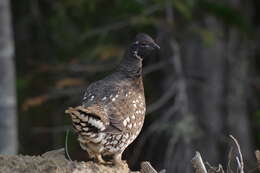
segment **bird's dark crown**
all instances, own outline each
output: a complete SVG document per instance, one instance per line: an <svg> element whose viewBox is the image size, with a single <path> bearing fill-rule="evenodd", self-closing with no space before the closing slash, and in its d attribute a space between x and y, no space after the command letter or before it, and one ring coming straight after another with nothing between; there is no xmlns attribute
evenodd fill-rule
<svg viewBox="0 0 260 173"><path fill-rule="evenodd" d="M153 38L148 35L144 33L139 33L138 35L137 33L137 37L136 35L135 41L144 42L148 42L146 43L150 42L152 43L156 42L152 39Z"/></svg>

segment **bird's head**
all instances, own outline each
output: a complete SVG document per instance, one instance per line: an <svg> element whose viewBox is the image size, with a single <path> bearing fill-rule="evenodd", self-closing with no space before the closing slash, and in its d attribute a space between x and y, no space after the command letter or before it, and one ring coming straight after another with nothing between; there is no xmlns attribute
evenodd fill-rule
<svg viewBox="0 0 260 173"><path fill-rule="evenodd" d="M134 42L132 43L131 48L131 53L136 57L141 59L141 60L152 55L151 54L155 53L154 52L159 50L160 48L150 36L146 34L142 33L141 33L137 35Z"/></svg>

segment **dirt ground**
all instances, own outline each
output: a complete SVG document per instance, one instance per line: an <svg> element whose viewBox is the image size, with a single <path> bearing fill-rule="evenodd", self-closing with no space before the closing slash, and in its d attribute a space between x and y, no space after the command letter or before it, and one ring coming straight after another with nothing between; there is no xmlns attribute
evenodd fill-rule
<svg viewBox="0 0 260 173"><path fill-rule="evenodd" d="M45 153L40 156L34 156L12 155L0 155L0 173L57 173L140 173L138 172L131 172L126 164L124 167L118 168L119 167L101 165L93 162L82 162L70 161L65 158L63 149L59 149Z"/></svg>

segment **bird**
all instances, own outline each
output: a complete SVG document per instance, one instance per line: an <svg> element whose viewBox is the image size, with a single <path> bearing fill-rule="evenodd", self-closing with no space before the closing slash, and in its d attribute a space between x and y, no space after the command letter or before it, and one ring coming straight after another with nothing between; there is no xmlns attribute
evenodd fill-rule
<svg viewBox="0 0 260 173"><path fill-rule="evenodd" d="M104 78L90 84L84 92L82 104L75 107L70 107L64 112L70 115L73 127L78 136L78 140L81 148L87 152L89 156L99 163L105 164L110 162L104 160L104 156L110 156L112 165L123 165L122 154L129 144L131 144L139 134L144 123L146 108L142 75L142 63L144 59L154 56L160 48L158 44L147 34L140 32L126 50L120 63L112 73Z"/></svg>

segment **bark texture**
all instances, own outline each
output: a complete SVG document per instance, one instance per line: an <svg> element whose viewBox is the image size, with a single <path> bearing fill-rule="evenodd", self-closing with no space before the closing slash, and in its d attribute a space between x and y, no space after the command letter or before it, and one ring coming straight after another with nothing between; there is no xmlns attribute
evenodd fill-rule
<svg viewBox="0 0 260 173"><path fill-rule="evenodd" d="M91 161L85 162L70 161L65 158L64 154L64 149L59 149L57 150L49 151L40 156L28 156L6 155L0 155L0 172L8 173L19 172L33 173L38 172L45 173L157 173L157 171L153 168L149 162L144 162L141 164L141 168L140 172L138 171L132 171L129 169L127 164L123 164L125 166L117 167L110 165L105 165L96 163Z"/></svg>
<svg viewBox="0 0 260 173"><path fill-rule="evenodd" d="M14 48L12 32L10 10L10 4L9 0L1 0L0 3L0 140L1 138L0 145L0 154L15 154L17 151L17 140L16 117L16 103L15 82L15 75L13 55L14 55Z"/></svg>

